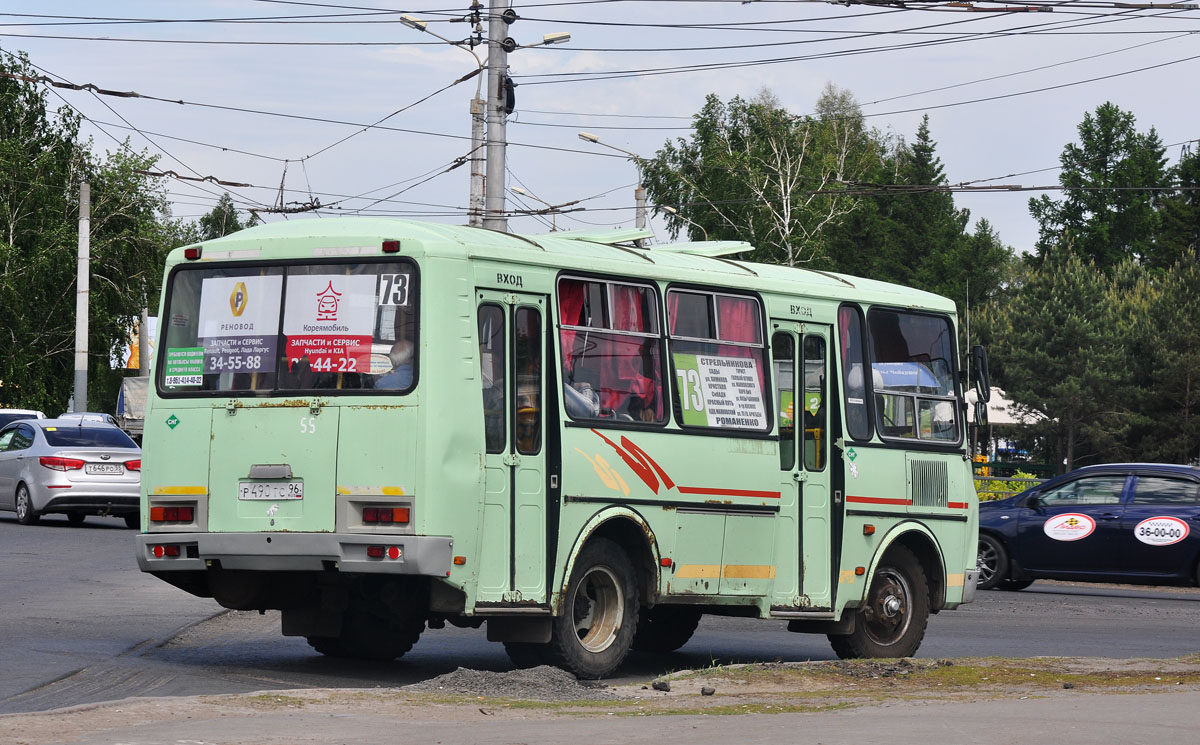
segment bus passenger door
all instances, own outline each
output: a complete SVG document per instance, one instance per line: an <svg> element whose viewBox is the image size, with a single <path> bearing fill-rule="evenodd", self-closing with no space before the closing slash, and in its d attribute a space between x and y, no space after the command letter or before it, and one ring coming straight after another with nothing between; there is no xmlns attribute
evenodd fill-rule
<svg viewBox="0 0 1200 745"><path fill-rule="evenodd" d="M477 292L483 416L485 493L481 529L481 562L478 600L485 602L547 602L546 559L546 486L544 397L545 385L545 297L488 291Z"/></svg>
<svg viewBox="0 0 1200 745"><path fill-rule="evenodd" d="M829 394L828 327L809 324L776 323L777 330L772 339L772 353L778 389L776 399L779 408L781 473L793 484L784 491L794 497L782 503L780 532L791 545L790 550L795 557L798 576L794 583L801 607L815 610L832 608L831 488L829 462ZM786 527L790 523L794 526L789 532Z"/></svg>

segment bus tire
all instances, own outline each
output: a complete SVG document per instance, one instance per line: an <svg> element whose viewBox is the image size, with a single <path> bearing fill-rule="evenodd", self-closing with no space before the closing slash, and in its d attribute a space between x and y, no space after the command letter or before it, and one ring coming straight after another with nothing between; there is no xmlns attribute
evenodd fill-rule
<svg viewBox="0 0 1200 745"><path fill-rule="evenodd" d="M527 669L543 665L548 663L548 653L546 644L542 644L522 642L504 642L505 652L516 669Z"/></svg>
<svg viewBox="0 0 1200 745"><path fill-rule="evenodd" d="M325 656L344 658L350 656L342 645L339 637L328 637L310 636L306 638L307 643L316 651Z"/></svg>
<svg viewBox="0 0 1200 745"><path fill-rule="evenodd" d="M699 609L686 606L668 605L660 605L647 609L642 609L639 615L637 630L633 643L633 649L644 652L667 653L677 650L689 641L699 624L702 614Z"/></svg>
<svg viewBox="0 0 1200 745"><path fill-rule="evenodd" d="M990 590L1000 585L1006 581L1008 573L1008 558L1006 549L998 539L985 533L980 533L978 542L977 563L979 574L977 589L982 590Z"/></svg>
<svg viewBox="0 0 1200 745"><path fill-rule="evenodd" d="M343 630L339 640L348 656L366 660L389 661L401 657L412 649L426 626L424 617L414 615L406 617L385 616L360 610L353 610L346 613L343 620Z"/></svg>
<svg viewBox="0 0 1200 745"><path fill-rule="evenodd" d="M605 538L595 538L586 544L576 560L567 589L562 613L552 620L551 640L547 647L548 659L554 664L570 671L581 679L600 679L612 673L621 665L631 648L637 625L638 602L636 577L627 554L619 545Z"/></svg>
<svg viewBox="0 0 1200 745"><path fill-rule="evenodd" d="M924 636L929 616L929 597L928 582L920 563L910 550L900 546L893 546L884 556L874 574L863 605L856 609L855 630L849 635L829 635L829 640L836 654L842 659L865 658L897 658L910 656L917 650Z"/></svg>

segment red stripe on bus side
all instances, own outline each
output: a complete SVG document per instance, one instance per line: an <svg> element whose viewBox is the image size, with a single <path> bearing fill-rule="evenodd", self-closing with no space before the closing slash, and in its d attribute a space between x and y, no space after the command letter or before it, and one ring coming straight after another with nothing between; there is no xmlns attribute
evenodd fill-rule
<svg viewBox="0 0 1200 745"><path fill-rule="evenodd" d="M956 509L965 509L968 507L968 503L964 502L950 502L948 505L949 508Z"/></svg>
<svg viewBox="0 0 1200 745"><path fill-rule="evenodd" d="M909 506L908 500L904 498L864 497L866 496L847 496L845 501L849 502L869 504L879 504L890 505Z"/></svg>
<svg viewBox="0 0 1200 745"><path fill-rule="evenodd" d="M731 496L761 498L770 498L777 499L781 498L781 493L765 491L689 487L679 486L678 491L683 494L687 494L717 496Z"/></svg>

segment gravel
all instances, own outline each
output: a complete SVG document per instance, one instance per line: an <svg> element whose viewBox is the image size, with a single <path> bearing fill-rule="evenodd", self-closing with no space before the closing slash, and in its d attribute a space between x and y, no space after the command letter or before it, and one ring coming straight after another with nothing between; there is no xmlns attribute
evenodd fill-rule
<svg viewBox="0 0 1200 745"><path fill-rule="evenodd" d="M420 683L404 686L405 690L466 695L489 698L510 698L552 701L607 700L618 698L604 683L578 680L572 673L550 666L539 666L534 668L504 672L494 672L462 668Z"/></svg>

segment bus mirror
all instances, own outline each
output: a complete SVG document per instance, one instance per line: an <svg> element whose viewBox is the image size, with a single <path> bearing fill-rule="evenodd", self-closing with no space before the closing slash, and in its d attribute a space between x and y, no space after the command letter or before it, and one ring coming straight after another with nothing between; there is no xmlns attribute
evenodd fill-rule
<svg viewBox="0 0 1200 745"><path fill-rule="evenodd" d="M990 401L991 394L990 379L986 349L980 345L975 345L972 350L972 356L976 373L976 389L979 401L985 404Z"/></svg>
<svg viewBox="0 0 1200 745"><path fill-rule="evenodd" d="M988 411L987 404L981 401L976 401L974 405L974 413L975 423L980 427L984 427L988 426Z"/></svg>

